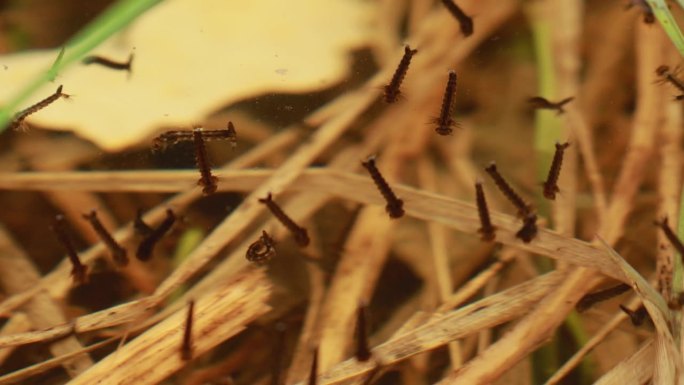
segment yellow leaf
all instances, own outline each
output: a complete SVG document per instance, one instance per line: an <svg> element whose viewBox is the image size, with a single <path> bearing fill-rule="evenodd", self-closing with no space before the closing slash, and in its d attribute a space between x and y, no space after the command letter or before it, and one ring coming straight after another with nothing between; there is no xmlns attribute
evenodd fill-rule
<svg viewBox="0 0 684 385"><path fill-rule="evenodd" d="M364 46L370 38L370 20L374 6L367 2L344 0L261 0L239 1L209 0L168 0L150 10L129 27L103 44L93 53L124 63L132 51L135 55L131 77L124 71L117 71L93 64L89 65L76 64L58 76L54 83L41 89L27 106L52 94L60 83L66 93L74 96L68 100L61 99L26 119L28 123L56 129L68 129L110 151L118 150L150 137L162 126L185 127L200 122L209 114L233 102L271 92L309 92L331 86L345 77L349 69L348 52L352 49ZM28 52L2 57L0 103L6 103L27 82L54 62L59 50Z"/></svg>

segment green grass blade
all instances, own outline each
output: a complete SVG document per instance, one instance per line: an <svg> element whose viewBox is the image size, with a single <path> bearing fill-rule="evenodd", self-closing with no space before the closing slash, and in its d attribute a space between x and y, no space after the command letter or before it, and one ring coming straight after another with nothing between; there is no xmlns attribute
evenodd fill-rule
<svg viewBox="0 0 684 385"><path fill-rule="evenodd" d="M57 78L58 71L57 69L63 58L65 51L65 47L63 46L53 64L48 72L49 72L48 79L49 81L53 81Z"/></svg>
<svg viewBox="0 0 684 385"><path fill-rule="evenodd" d="M684 267L682 261L683 256L679 255L676 250L673 250L675 254L673 260L674 258L673 285L673 293L679 293L684 291L684 280L683 282L684 271L683 273ZM680 194L680 202L677 226L676 232L679 239L684 239L684 189Z"/></svg>
<svg viewBox="0 0 684 385"><path fill-rule="evenodd" d="M108 38L126 26L150 8L163 0L121 0L105 11L73 37L62 49L59 56L52 65L20 91L11 101L0 110L0 133L6 129L15 111L35 92L46 83L54 79L61 70L77 61ZM68 84L65 89L68 93Z"/></svg>
<svg viewBox="0 0 684 385"><path fill-rule="evenodd" d="M531 17L532 34L536 58L539 83L538 91L540 96L552 99L557 97L556 75L554 69L551 36L551 22L538 17ZM560 122L553 112L545 110L535 110L534 144L537 167L536 180L540 183L545 179L555 151L555 143L559 140L562 128ZM547 200L539 193L536 198L539 214L549 217L550 207Z"/></svg>
<svg viewBox="0 0 684 385"><path fill-rule="evenodd" d="M202 229L198 228L189 228L181 235L177 244L176 249L172 258L173 266L178 267L202 241L206 235ZM167 299L167 303L172 303L180 298L187 291L187 285L183 284Z"/></svg>
<svg viewBox="0 0 684 385"><path fill-rule="evenodd" d="M654 15L661 25L670 39L673 43L681 55L684 56L684 37L674 19L665 0L646 0L653 11ZM680 0L679 2L681 6L684 1Z"/></svg>

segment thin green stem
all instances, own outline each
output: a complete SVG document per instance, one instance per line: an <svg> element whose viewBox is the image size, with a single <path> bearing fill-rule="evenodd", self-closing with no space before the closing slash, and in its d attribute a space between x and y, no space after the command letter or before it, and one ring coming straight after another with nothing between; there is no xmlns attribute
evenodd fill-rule
<svg viewBox="0 0 684 385"><path fill-rule="evenodd" d="M540 17L531 17L534 44L536 56L540 95L552 99L556 97L557 90L553 59L551 36L551 26L549 21ZM537 158L537 180L540 184L545 178L551 163L555 149L555 143L559 140L562 128L560 122L552 111L536 110L535 117L534 146ZM538 211L544 216L548 216L549 210L548 202L540 192L537 196Z"/></svg>
<svg viewBox="0 0 684 385"><path fill-rule="evenodd" d="M676 23L665 0L647 0L648 5L650 6L656 18L681 55L684 56L684 36ZM679 4L682 5L684 1L679 0Z"/></svg>
<svg viewBox="0 0 684 385"><path fill-rule="evenodd" d="M77 61L108 38L126 26L150 8L163 0L121 0L109 8L75 35L63 48L56 60L50 67L38 75L0 110L0 133L6 129L15 111L34 93L46 83L54 79L59 72L68 66ZM68 86L65 86L64 90L68 92Z"/></svg>
<svg viewBox="0 0 684 385"><path fill-rule="evenodd" d="M684 266L682 262L682 256L678 254L675 249L673 278L672 287L674 294L684 291L684 271L683 273ZM684 239L684 185L682 191L680 194L679 212L678 216L677 227L676 232L679 239Z"/></svg>
<svg viewBox="0 0 684 385"><path fill-rule="evenodd" d="M570 333L572 335L577 346L582 346L586 345L590 338L584 327L582 320L578 313L575 311L571 311L565 321L565 325ZM580 374L580 383L585 384L592 383L594 378L593 373L595 369L595 365L593 361L589 359L586 355L579 366Z"/></svg>
<svg viewBox="0 0 684 385"><path fill-rule="evenodd" d="M552 22L537 10L530 8L529 12L537 67L538 85L539 95L551 99L558 98L553 52L552 31ZM534 146L536 155L537 171L537 181L541 182L546 179L554 155L556 142L561 141L562 129L562 124L553 111L537 110L535 116ZM535 356L535 363L542 365L535 368L535 376L539 379L547 378L557 370L560 347L557 336L551 342L540 349ZM578 346L582 346L588 339L579 317L573 311L565 321L565 325ZM550 217L550 205L539 189L536 199L539 212L544 216ZM592 363L585 359L582 364L583 377L590 375ZM540 270L547 271L552 269L552 263L547 263L537 265Z"/></svg>
<svg viewBox="0 0 684 385"><path fill-rule="evenodd" d="M66 47L62 47L62 48L59 53L48 72L48 80L53 82L56 78L58 73L58 67L62 60L65 52Z"/></svg>
<svg viewBox="0 0 684 385"><path fill-rule="evenodd" d="M202 241L206 235L202 229L198 228L189 228L180 237L173 256L172 261L174 267L180 266L187 257ZM167 303L171 303L175 301L183 295L187 289L185 284L180 287L171 295L167 301Z"/></svg>

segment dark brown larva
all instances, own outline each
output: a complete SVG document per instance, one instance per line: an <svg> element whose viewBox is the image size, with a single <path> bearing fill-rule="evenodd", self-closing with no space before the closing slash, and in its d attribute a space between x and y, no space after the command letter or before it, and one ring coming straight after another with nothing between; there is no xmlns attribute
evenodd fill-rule
<svg viewBox="0 0 684 385"><path fill-rule="evenodd" d="M309 375L308 384L309 385L317 385L318 369L318 347L316 347L313 352L313 356Z"/></svg>
<svg viewBox="0 0 684 385"><path fill-rule="evenodd" d="M408 70L412 57L419 51L415 50L411 50L407 44L405 47L404 54L389 84L384 87L384 91L385 101L388 103L392 103L396 101L401 94L400 89L401 84Z"/></svg>
<svg viewBox="0 0 684 385"><path fill-rule="evenodd" d="M472 35L474 28L472 18L465 14L457 4L452 0L442 0L442 2L447 9L456 19L459 23L461 31L465 37Z"/></svg>
<svg viewBox="0 0 684 385"><path fill-rule="evenodd" d="M481 235L481 239L484 241L493 241L496 236L496 227L492 225L488 208L483 188L482 183L478 181L475 185L476 189L476 200L481 227L478 231Z"/></svg>
<svg viewBox="0 0 684 385"><path fill-rule="evenodd" d="M67 233L65 217L61 214L56 216L55 221L51 228L64 248L72 264L72 270L71 274L75 283L80 284L87 282L87 267L81 263L80 259L71 239Z"/></svg>
<svg viewBox="0 0 684 385"><path fill-rule="evenodd" d="M96 55L87 56L82 61L84 65L97 64L103 66L107 68L118 70L124 70L129 72L131 71L132 63L134 56L132 52L129 56L128 61L124 62L118 62L111 59Z"/></svg>
<svg viewBox="0 0 684 385"><path fill-rule="evenodd" d="M195 160L201 176L197 184L203 186L202 190L205 196L214 193L217 189L217 184L218 178L212 175L211 169L201 128L198 127L193 130L193 138L195 146Z"/></svg>
<svg viewBox="0 0 684 385"><path fill-rule="evenodd" d="M597 303L602 302L619 295L631 289L631 286L621 283L621 284L602 290L596 292L590 293L582 297L575 307L578 312L583 312L590 308Z"/></svg>
<svg viewBox="0 0 684 385"><path fill-rule="evenodd" d="M276 254L275 245L275 241L271 238L267 232L262 230L262 234L260 238L249 246L246 255L246 259L251 262L258 264L263 264L271 260Z"/></svg>
<svg viewBox="0 0 684 385"><path fill-rule="evenodd" d="M528 213L523 219L523 225L520 229L516 234L516 237L520 239L525 243L530 243L536 236L538 231L536 223L537 219L537 215L533 213Z"/></svg>
<svg viewBox="0 0 684 385"><path fill-rule="evenodd" d="M459 125L453 120L452 115L455 92L457 84L457 76L455 71L449 71L449 75L444 94L441 107L440 114L434 121L438 126L435 130L438 134L443 136L450 135L453 131L453 127Z"/></svg>
<svg viewBox="0 0 684 385"><path fill-rule="evenodd" d="M226 129L208 130L202 129L201 133L203 138L205 141L220 140L231 140L231 146L234 147L236 146L237 135L236 130L232 122L229 121Z"/></svg>
<svg viewBox="0 0 684 385"><path fill-rule="evenodd" d="M185 361L188 361L192 359L194 350L192 339L192 332L194 312L194 307L195 303L194 300L190 300L188 304L187 314L186 321L180 353L181 359Z"/></svg>
<svg viewBox="0 0 684 385"><path fill-rule="evenodd" d="M231 141L231 145L233 148L237 147L237 133L232 121L229 121L225 130L216 130L220 132L220 139L224 139L225 138L230 140Z"/></svg>
<svg viewBox="0 0 684 385"><path fill-rule="evenodd" d="M674 232L669 226L667 217L664 217L660 222L656 220L654 223L657 226L661 228L666 237L675 249L684 262L684 245L682 242Z"/></svg>
<svg viewBox="0 0 684 385"><path fill-rule="evenodd" d="M14 118L11 124L11 128L15 130L19 129L24 124L24 120L30 115L46 107L61 97L67 98L70 96L62 92L63 87L61 84L56 91L56 92L46 98L31 106L15 114Z"/></svg>
<svg viewBox="0 0 684 385"><path fill-rule="evenodd" d="M146 237L154 231L147 223L145 223L142 217L144 212L142 209L138 209L134 222L133 226L135 234L142 237Z"/></svg>
<svg viewBox="0 0 684 385"><path fill-rule="evenodd" d="M263 204L265 204L274 216L291 232L299 246L305 247L309 244L310 240L306 229L297 225L282 209L272 198L272 194L270 192L266 198L260 198L258 201Z"/></svg>
<svg viewBox="0 0 684 385"><path fill-rule="evenodd" d="M625 306L619 305L621 310L628 315L633 325L638 327L642 325L647 319L650 320L650 317L645 307L642 304L637 310L633 311Z"/></svg>
<svg viewBox="0 0 684 385"><path fill-rule="evenodd" d="M368 361L372 356L369 346L368 335L367 307L364 303L360 303L357 312L357 316L355 332L356 342L355 356L358 361L363 362Z"/></svg>
<svg viewBox="0 0 684 385"><path fill-rule="evenodd" d="M386 181L377 168L375 161L375 157L371 156L364 162L362 162L363 167L368 171L376 186L387 202L386 210L390 217L394 219L402 217L404 214L403 205L403 201L396 196Z"/></svg>
<svg viewBox="0 0 684 385"><path fill-rule="evenodd" d="M683 92L674 98L677 100L684 100L684 82L672 73L667 65L661 65L656 69L656 73L663 78L661 82L665 82L669 83L681 92Z"/></svg>
<svg viewBox="0 0 684 385"><path fill-rule="evenodd" d="M683 305L684 305L684 292L679 292L672 298L668 301L668 307L673 310L681 310Z"/></svg>
<svg viewBox="0 0 684 385"><path fill-rule="evenodd" d="M641 9L643 17L643 22L646 24L651 24L655 22L655 16L652 9L646 0L630 0L626 8L628 9L634 6Z"/></svg>
<svg viewBox="0 0 684 385"><path fill-rule="evenodd" d="M563 160L564 152L570 145L567 141L566 143L555 143L555 152L549 171L547 178L543 185L543 196L550 200L555 200L556 193L560 191L557 184L559 178Z"/></svg>
<svg viewBox="0 0 684 385"><path fill-rule="evenodd" d="M574 100L574 97L569 97L562 100L558 102L552 102L542 97L536 96L538 97L532 97L528 99L528 103L535 109L544 109L555 110L558 116L562 114L566 111L563 108L564 105Z"/></svg>
<svg viewBox="0 0 684 385"><path fill-rule="evenodd" d="M532 211L531 205L525 202L513 189L498 171L495 162L491 162L489 166L484 169L492 178L499 189L518 210L518 217L526 218Z"/></svg>
<svg viewBox="0 0 684 385"><path fill-rule="evenodd" d="M153 249L158 242L172 227L176 219L175 215L171 209L166 209L166 217L156 229L152 229L150 233L142 240L136 252L136 257L143 262L149 260L153 253Z"/></svg>
<svg viewBox="0 0 684 385"><path fill-rule="evenodd" d="M153 150L157 151L163 149L168 145L177 143L183 141L194 141L194 131L182 130L170 130L158 135L153 141ZM237 146L237 135L235 127L232 122L229 121L226 129L212 130L201 129L200 132L204 141L221 140L230 140L232 148Z"/></svg>
<svg viewBox="0 0 684 385"><path fill-rule="evenodd" d="M112 236L110 232L106 229L99 219L95 210L93 210L87 214L83 214L83 218L88 221L109 250L116 265L121 266L126 266L129 262L126 249L121 246Z"/></svg>

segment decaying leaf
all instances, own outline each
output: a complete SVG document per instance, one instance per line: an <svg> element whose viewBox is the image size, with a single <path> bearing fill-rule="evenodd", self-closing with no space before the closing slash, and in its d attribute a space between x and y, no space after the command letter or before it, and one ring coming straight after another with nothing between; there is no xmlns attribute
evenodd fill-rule
<svg viewBox="0 0 684 385"><path fill-rule="evenodd" d="M76 64L57 76L54 84L48 84L35 94L28 105L53 93L57 85L64 84L64 92L74 96L68 100L61 100L27 119L28 124L60 129L68 129L106 149L114 151L134 144L151 136L162 126L185 126L202 121L205 116L235 101L269 92L308 92L328 87L343 78L349 69L348 51L361 46L370 38L369 18L373 7L368 2L336 0L332 1L296 0L285 2L273 0L259 0L244 2L173 0L162 3L145 14L128 28L106 42L92 53L123 62L134 52L131 74L95 65ZM49 69L60 49L15 54L0 58L4 70L0 71L3 86L0 90L0 103L5 103L36 75Z"/></svg>

